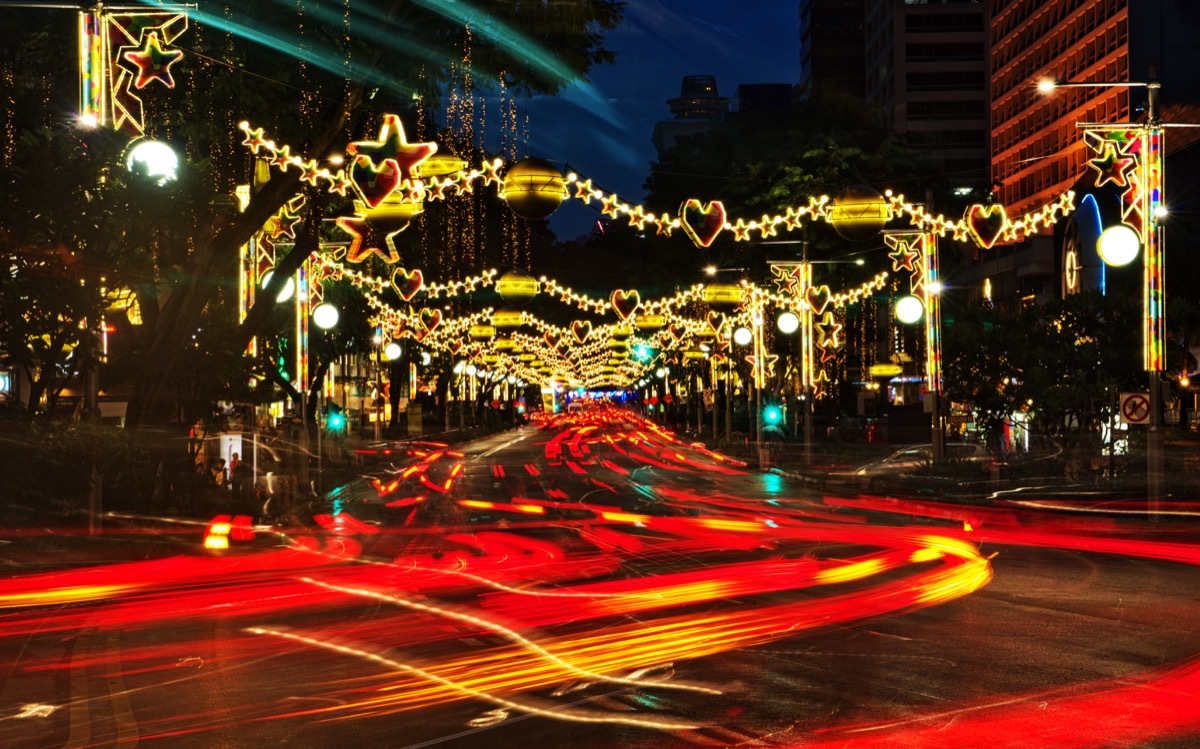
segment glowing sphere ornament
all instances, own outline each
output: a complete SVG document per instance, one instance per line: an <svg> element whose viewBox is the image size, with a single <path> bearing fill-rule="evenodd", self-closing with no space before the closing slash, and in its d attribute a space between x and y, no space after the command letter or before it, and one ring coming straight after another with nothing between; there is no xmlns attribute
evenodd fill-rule
<svg viewBox="0 0 1200 749"><path fill-rule="evenodd" d="M337 325L339 318L339 311L335 306L327 302L318 305L313 309L312 314L313 321L316 326L323 330L328 330Z"/></svg>
<svg viewBox="0 0 1200 749"><path fill-rule="evenodd" d="M537 279L520 270L509 270L496 283L496 290L507 304L515 306L524 306L540 292L540 285Z"/></svg>
<svg viewBox="0 0 1200 749"><path fill-rule="evenodd" d="M901 323L908 324L912 324L921 320L924 312L924 308L922 302L916 296L906 296L901 298L896 302L895 309L895 316Z"/></svg>
<svg viewBox="0 0 1200 749"><path fill-rule="evenodd" d="M750 344L753 339L753 333L748 327L738 327L733 334L733 339L736 344L744 346Z"/></svg>
<svg viewBox="0 0 1200 749"><path fill-rule="evenodd" d="M402 351L401 346L395 342L390 342L384 347L383 354L383 358L388 361L393 361L400 358Z"/></svg>
<svg viewBox="0 0 1200 749"><path fill-rule="evenodd" d="M179 162L179 157L171 147L158 141L143 139L137 141L128 149L126 157L126 167L132 174L138 174L160 186L176 179Z"/></svg>
<svg viewBox="0 0 1200 749"><path fill-rule="evenodd" d="M1104 230L1097 240L1097 252L1103 262L1111 266L1123 266L1129 264L1137 256L1140 246L1139 237L1133 229L1124 224L1117 224Z"/></svg>
<svg viewBox="0 0 1200 749"><path fill-rule="evenodd" d="M522 217L531 220L543 220L554 212L568 195L562 173L551 163L543 159L529 158L515 164L506 172L499 194L513 212Z"/></svg>
<svg viewBox="0 0 1200 749"><path fill-rule="evenodd" d="M830 207L829 220L839 235L846 240L858 242L869 240L880 232L890 216L887 200L879 193L866 185L852 185L836 197Z"/></svg>

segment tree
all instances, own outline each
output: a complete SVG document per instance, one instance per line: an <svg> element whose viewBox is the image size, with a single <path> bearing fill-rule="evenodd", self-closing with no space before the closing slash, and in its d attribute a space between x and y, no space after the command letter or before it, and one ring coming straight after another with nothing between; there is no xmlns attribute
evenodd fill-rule
<svg viewBox="0 0 1200 749"><path fill-rule="evenodd" d="M448 61L459 60L468 47L478 74L533 93L551 93L612 56L602 45L603 34L621 20L619 0L591 0L568 4L518 1L496 5L490 12L458 10L458 6L393 0L377 10L348 12L333 19L263 4L205 2L194 12L187 47L196 53L178 71L176 89L147 93L147 135L168 140L187 157L178 184L152 196L138 183L111 170L119 150L96 146L114 135L96 131L83 135L63 125L45 131L64 161L83 160L90 169L56 169L14 171L8 167L26 157L26 141L14 142L11 134L65 120L74 107L75 75L67 51L75 47L72 15L14 10L1 34L5 41L0 92L11 102L0 123L11 139L4 155L3 197L28 195L48 208L22 223L26 203L8 198L1 217L8 252L38 255L61 245L97 268L123 267L123 284L136 292L143 324L131 332L126 357L140 376L133 381L127 419L132 428L164 420L177 411L202 334L212 310L231 310L238 250L301 186L296 171L274 174L239 212L231 197L235 185L249 182L254 160L240 147L237 123L244 118L263 126L298 152L319 158L376 129L380 114L420 96L431 107L448 75ZM309 189L307 222L291 252L278 258L272 285L281 284L319 244L327 196ZM263 333L270 316L266 308L253 310L239 333L223 350L236 353L252 336ZM78 325L87 315L73 310L69 321ZM45 175L54 175L69 184L49 185ZM100 208L77 216L83 206Z"/></svg>

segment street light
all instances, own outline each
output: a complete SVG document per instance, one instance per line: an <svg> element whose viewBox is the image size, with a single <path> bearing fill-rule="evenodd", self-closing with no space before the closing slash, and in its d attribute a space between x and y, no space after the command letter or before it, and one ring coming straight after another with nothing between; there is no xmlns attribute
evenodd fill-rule
<svg viewBox="0 0 1200 749"><path fill-rule="evenodd" d="M1147 88L1146 118L1144 123L1076 123L1085 133L1085 139L1093 150L1103 150L1101 157L1121 151L1120 155L1133 158L1129 182L1140 188L1140 195L1130 186L1123 197L1131 203L1123 212L1123 220L1131 231L1136 231L1143 250L1143 368L1147 372L1150 409L1147 440L1147 501L1151 515L1157 514L1163 493L1163 480L1161 379L1165 366L1165 234L1160 223L1166 212L1162 202L1165 182L1163 155L1163 125L1157 111L1161 84L1157 79L1157 66L1151 66L1149 80L1144 82L1061 82L1048 79L1038 82L1038 89L1047 95L1058 88L1093 88L1098 87ZM1105 237L1104 246L1096 246L1102 258L1111 248L1129 256L1132 246L1129 234ZM1137 133L1137 138L1125 147L1125 133ZM1109 138L1107 134L1116 134L1119 140Z"/></svg>

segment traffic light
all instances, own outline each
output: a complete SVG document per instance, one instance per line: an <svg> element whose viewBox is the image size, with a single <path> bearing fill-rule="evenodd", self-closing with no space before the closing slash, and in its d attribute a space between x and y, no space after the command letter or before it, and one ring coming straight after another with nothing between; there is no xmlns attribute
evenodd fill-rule
<svg viewBox="0 0 1200 749"><path fill-rule="evenodd" d="M777 405L769 405L764 408L763 415L763 423L767 426L777 426L781 425L783 418L783 413L781 408Z"/></svg>
<svg viewBox="0 0 1200 749"><path fill-rule="evenodd" d="M330 406L326 419L326 430L330 432L340 432L345 425L345 418L340 409L334 406Z"/></svg>

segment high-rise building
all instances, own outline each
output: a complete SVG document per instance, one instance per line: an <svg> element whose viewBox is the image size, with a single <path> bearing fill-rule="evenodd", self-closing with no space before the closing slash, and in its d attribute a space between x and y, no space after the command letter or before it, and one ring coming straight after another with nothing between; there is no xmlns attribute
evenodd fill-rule
<svg viewBox="0 0 1200 749"><path fill-rule="evenodd" d="M715 122L721 121L729 110L730 98L720 96L715 75L688 75L683 78L680 95L666 100L674 119L659 121L655 126L652 136L652 141L660 157L673 146L677 138L707 132Z"/></svg>
<svg viewBox="0 0 1200 749"><path fill-rule="evenodd" d="M799 90L805 98L812 91L845 95L862 100L864 93L864 0L799 0L800 71Z"/></svg>
<svg viewBox="0 0 1200 749"><path fill-rule="evenodd" d="M910 0L865 0L866 69L865 86L867 104L879 108L887 126L905 139L908 144L938 160L948 176L971 184L988 181L987 105L988 101L987 4L981 0L944 0L935 3Z"/></svg>
<svg viewBox="0 0 1200 749"><path fill-rule="evenodd" d="M1144 83L1155 67L1162 84L1159 114L1167 121L1187 104L1198 102L1200 67L1195 63L1196 38L1200 31L1200 2L1186 0L993 0L991 27L991 155L997 200L1013 215L1020 215L1053 200L1087 174L1088 153L1077 122L1115 123L1140 121L1146 101L1146 88L1112 87L1062 87L1045 96L1035 84L1043 78L1064 82ZM1167 153L1193 135L1167 133Z"/></svg>

